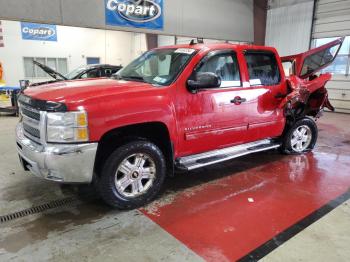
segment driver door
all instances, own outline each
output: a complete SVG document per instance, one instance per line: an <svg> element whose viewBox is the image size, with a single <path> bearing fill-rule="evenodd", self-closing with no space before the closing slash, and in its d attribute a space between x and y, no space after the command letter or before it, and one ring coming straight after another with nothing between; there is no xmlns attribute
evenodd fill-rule
<svg viewBox="0 0 350 262"><path fill-rule="evenodd" d="M179 151L180 155L189 155L230 146L240 144L246 142L246 134L248 122L248 114L249 108L247 103L243 103L246 90L242 87L241 74L241 69L237 59L236 53L232 50L221 50L211 52L204 57L195 68L191 75L190 79L194 80L197 73L210 72L217 74L221 79L221 86L218 88L210 88L198 90L193 94L184 86L179 87L180 92L177 99L177 108L179 119L180 138ZM238 98L242 98L240 103Z"/></svg>

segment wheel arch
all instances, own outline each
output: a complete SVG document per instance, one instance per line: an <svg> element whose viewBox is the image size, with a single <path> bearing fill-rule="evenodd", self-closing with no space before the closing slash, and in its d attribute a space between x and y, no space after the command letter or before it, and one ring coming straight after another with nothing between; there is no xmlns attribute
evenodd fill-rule
<svg viewBox="0 0 350 262"><path fill-rule="evenodd" d="M293 128L297 126L301 123L307 125L312 133L312 140L310 141L309 148L308 150L303 152L307 152L313 149L317 140L318 134L318 129L316 123L313 118L312 118L308 116L303 116L305 117L300 118L293 123L292 124L288 129L286 129L282 137L281 138L281 143L282 141L281 148L282 152L283 152L287 154L294 154L295 152L291 149L289 144L290 140L289 140L291 136Z"/></svg>
<svg viewBox="0 0 350 262"><path fill-rule="evenodd" d="M148 122L144 123L140 123L115 128L103 134L99 141L96 156L95 158L94 171L95 176L99 177L101 171L103 166L104 162L113 151L120 146L129 142L137 140L148 140L156 145L160 148L163 153L166 160L167 166L167 171L168 175L172 176L174 172L174 145L170 137L169 129L168 129L167 125L162 122Z"/></svg>

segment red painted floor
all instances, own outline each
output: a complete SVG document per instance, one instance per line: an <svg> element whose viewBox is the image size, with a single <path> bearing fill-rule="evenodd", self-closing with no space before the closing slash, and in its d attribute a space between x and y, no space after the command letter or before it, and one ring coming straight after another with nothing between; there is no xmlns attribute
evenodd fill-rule
<svg viewBox="0 0 350 262"><path fill-rule="evenodd" d="M318 146L313 153L299 156L284 156L275 151L248 156L189 174L178 175L168 186L168 192L164 193L162 200L157 201L145 209L144 213L163 228L202 257L208 261L234 261L244 256L289 227L345 192L350 189L350 138L348 132L340 131L332 125L320 125L320 134Z"/></svg>

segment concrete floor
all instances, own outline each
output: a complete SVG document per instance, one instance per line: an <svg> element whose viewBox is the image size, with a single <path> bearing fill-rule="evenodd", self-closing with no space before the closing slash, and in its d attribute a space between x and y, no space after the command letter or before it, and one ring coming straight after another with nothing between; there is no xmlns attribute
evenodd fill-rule
<svg viewBox="0 0 350 262"><path fill-rule="evenodd" d="M350 260L350 250L349 246L350 242L350 201L347 201L327 215L322 218L318 221L305 229L300 233L276 249L260 261L280 262L278 261L330 261L345 262Z"/></svg>
<svg viewBox="0 0 350 262"><path fill-rule="evenodd" d="M286 156L281 157L276 152L259 154L243 159L250 162L249 169L259 168L248 176L244 173L249 166L243 166L237 171L236 162L227 163L188 174L178 174L174 179L168 179L162 196L144 209L124 212L110 209L99 200L70 186L62 186L58 184L38 179L23 171L19 164L15 148L14 129L17 119L13 117L0 117L0 216L43 204L55 200L70 197L78 200L69 205L0 224L0 261L119 261L123 260L138 261L229 261L236 260L218 246L210 246L201 239L191 235L193 239L189 242L178 233L183 222L191 226L191 222L198 223L193 214L188 215L182 202L184 198L191 203L191 210L201 210L213 202L210 196L211 187L227 185L228 180L241 178L246 187L242 192L230 187L233 192L224 196L225 201L229 195L231 205L235 204L234 200L239 201L239 195L247 193L254 195L258 188L268 186L269 180L263 180L259 170L269 169L268 164L277 161L292 163L294 171L289 174L297 181L301 173L306 172L303 159ZM350 229L350 202L347 201L296 235L263 258L264 261L349 261ZM336 154L338 158L350 158L349 136L350 124L350 115L334 114L328 113L319 121L320 137L315 153L323 157ZM184 214L178 214L177 220L163 219L170 210L180 210L184 208ZM350 184L335 184L331 189L350 189ZM222 235L232 234L236 229L225 225ZM210 195L203 200L206 204L195 202L201 194ZM343 178L350 174L349 169L338 169ZM237 244L233 237L229 247ZM277 235L281 231L275 230ZM206 230L203 224L202 231ZM198 244L202 249L196 248ZM244 218L244 212L240 215ZM240 238L244 242L244 236ZM254 243L255 247L260 243Z"/></svg>

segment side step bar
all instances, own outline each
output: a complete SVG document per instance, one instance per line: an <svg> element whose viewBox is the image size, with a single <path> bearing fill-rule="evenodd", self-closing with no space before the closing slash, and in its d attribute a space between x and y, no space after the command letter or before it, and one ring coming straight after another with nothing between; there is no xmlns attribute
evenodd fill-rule
<svg viewBox="0 0 350 262"><path fill-rule="evenodd" d="M176 159L176 165L179 169L186 170L191 170L221 162L232 159L249 154L268 150L280 147L281 144L272 140L266 139L262 140L226 148L215 150L193 155L183 157Z"/></svg>

